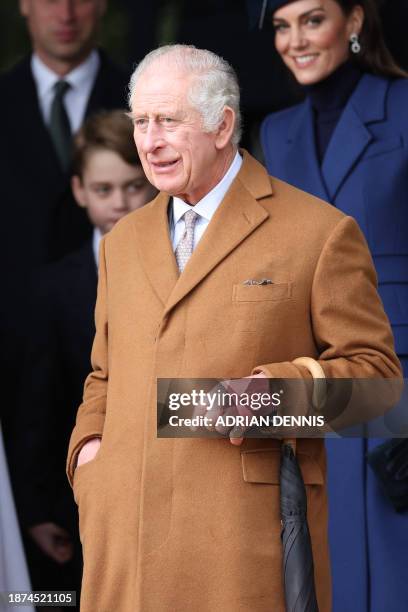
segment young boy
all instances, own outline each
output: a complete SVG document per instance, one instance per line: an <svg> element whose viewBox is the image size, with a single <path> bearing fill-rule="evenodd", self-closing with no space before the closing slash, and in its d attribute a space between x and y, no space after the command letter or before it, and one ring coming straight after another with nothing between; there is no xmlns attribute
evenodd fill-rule
<svg viewBox="0 0 408 612"><path fill-rule="evenodd" d="M33 319L28 343L30 348L24 363L24 387L21 391L19 445L19 472L16 489L18 507L23 526L32 538L27 538L29 562L33 586L36 590L77 590L78 602L82 565L77 526L77 514L65 473L65 458L70 433L73 427L77 408L81 401L84 379L90 371L90 355L94 332L93 314L96 297L98 248L100 237L111 229L117 221L129 212L141 207L155 196L157 190L146 180L133 140L133 128L130 120L122 110L95 115L86 122L75 138L74 149L72 188L78 204L84 207L94 228L93 237L80 249L41 270L33 282Z"/></svg>
<svg viewBox="0 0 408 612"><path fill-rule="evenodd" d="M71 182L72 189L77 203L86 209L89 218L94 228L94 248L101 236L110 230L119 219L127 213L141 207L155 196L156 190L147 180L141 165L133 139L133 128L130 120L121 110L97 114L86 122L76 137L74 143L74 175Z"/></svg>

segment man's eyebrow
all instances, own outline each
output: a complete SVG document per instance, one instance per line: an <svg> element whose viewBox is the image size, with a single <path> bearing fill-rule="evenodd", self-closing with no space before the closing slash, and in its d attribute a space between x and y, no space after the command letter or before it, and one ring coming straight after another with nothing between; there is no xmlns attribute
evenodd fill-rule
<svg viewBox="0 0 408 612"><path fill-rule="evenodd" d="M322 6L317 6L319 7L315 7L299 15L298 18L302 18L306 17L315 11L320 10L324 11L324 7ZM273 16L273 21L286 21L284 18L274 17Z"/></svg>

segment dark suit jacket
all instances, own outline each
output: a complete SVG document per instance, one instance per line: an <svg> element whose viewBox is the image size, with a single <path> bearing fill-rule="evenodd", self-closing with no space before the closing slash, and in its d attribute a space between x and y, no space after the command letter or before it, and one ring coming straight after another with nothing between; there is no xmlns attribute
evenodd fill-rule
<svg viewBox="0 0 408 612"><path fill-rule="evenodd" d="M25 527L50 520L75 531L77 519L71 492L65 476L65 457L70 434L74 424L77 407L81 402L84 381L90 369L90 355L94 332L94 309L96 297L97 275L91 239L83 247L59 261L45 267L36 274L34 281L31 319L32 325L22 377L24 383L20 389L18 446L22 450L18 466L17 488L20 514Z"/></svg>
<svg viewBox="0 0 408 612"><path fill-rule="evenodd" d="M0 77L0 114L1 130L0 149L0 198L2 209L1 221L2 237L0 244L0 258L2 262L2 299L0 303L0 340L3 348L1 357L2 387L6 395L1 409L5 420L5 437L7 443L8 426L15 401L15 387L18 383L17 371L24 343L29 300L27 289L32 271L42 265L55 260L81 245L91 233L91 227L84 213L74 202L69 185L69 177L61 170L46 126L43 121L28 57L11 70ZM126 76L114 66L105 55L101 53L101 65L88 104L86 116L100 109L124 108L126 102Z"/></svg>

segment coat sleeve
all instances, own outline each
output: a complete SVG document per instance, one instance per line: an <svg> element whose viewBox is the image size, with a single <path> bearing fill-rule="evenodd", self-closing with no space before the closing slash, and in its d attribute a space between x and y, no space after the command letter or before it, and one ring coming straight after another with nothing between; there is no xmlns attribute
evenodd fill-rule
<svg viewBox="0 0 408 612"><path fill-rule="evenodd" d="M102 438L106 411L106 401L109 371L108 366L108 325L107 302L107 278L105 252L105 239L103 238L100 245L99 258L99 270L97 300L95 311L95 322L96 330L91 357L92 371L85 381L83 401L79 408L74 429L71 435L67 460L67 476L72 486L78 454L85 442L96 437Z"/></svg>
<svg viewBox="0 0 408 612"><path fill-rule="evenodd" d="M392 331L377 290L376 274L366 242L356 222L350 217L343 217L331 232L322 249L315 268L312 286L310 310L312 327L318 354L308 356L316 358L323 369L327 378L345 378L356 379L379 378L397 378L401 376L401 366L395 353ZM264 364L256 367L252 373L263 372L272 378L307 378L311 376L306 369L290 362Z"/></svg>

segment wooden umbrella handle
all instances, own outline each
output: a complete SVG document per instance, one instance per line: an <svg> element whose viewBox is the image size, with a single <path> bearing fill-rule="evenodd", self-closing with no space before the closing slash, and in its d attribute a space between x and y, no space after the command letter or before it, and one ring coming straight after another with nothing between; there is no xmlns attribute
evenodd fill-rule
<svg viewBox="0 0 408 612"><path fill-rule="evenodd" d="M292 361L293 364L305 367L311 375L314 381L312 397L312 403L315 410L320 411L325 405L327 397L327 386L325 372L319 363L311 357L299 357Z"/></svg>
<svg viewBox="0 0 408 612"><path fill-rule="evenodd" d="M312 403L315 410L321 410L326 403L327 391L326 377L323 369L317 361L309 357L300 357L293 360L293 364L305 367L311 375L314 381L312 397ZM296 455L297 438L288 438L283 440L283 444L291 445L294 454Z"/></svg>

